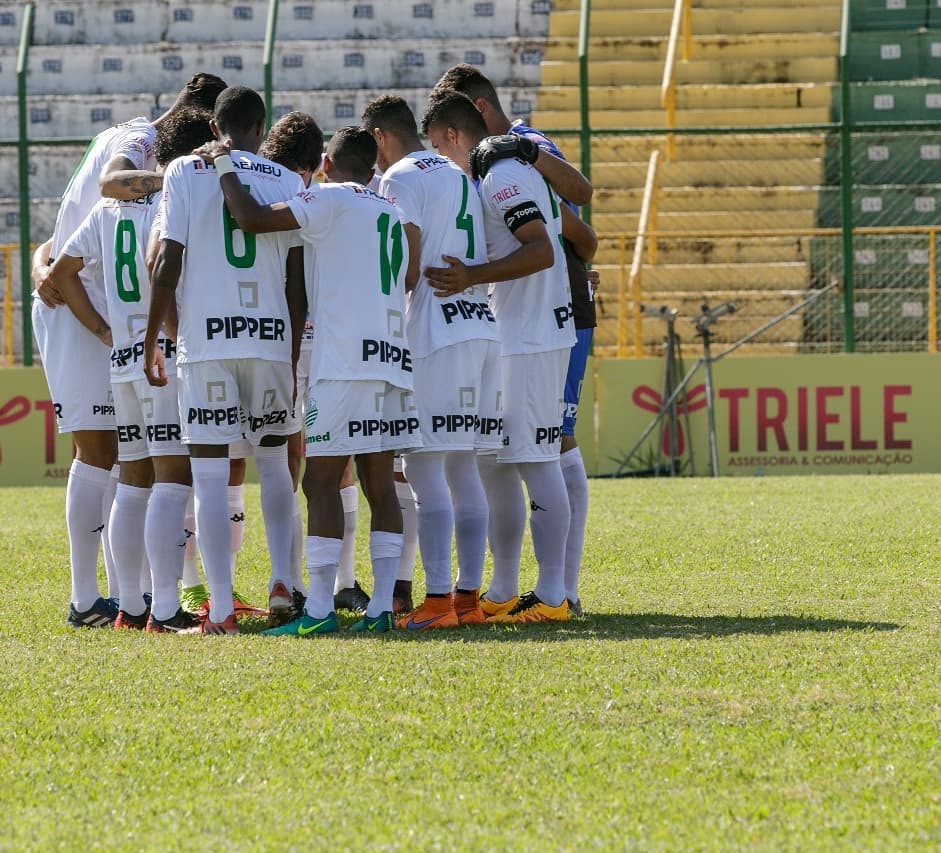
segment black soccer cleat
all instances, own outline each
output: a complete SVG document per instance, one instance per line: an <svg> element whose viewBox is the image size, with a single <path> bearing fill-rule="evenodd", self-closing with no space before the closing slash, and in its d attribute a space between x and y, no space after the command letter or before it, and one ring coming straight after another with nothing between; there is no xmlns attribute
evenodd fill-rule
<svg viewBox="0 0 941 853"><path fill-rule="evenodd" d="M67 623L72 628L97 627L111 627L117 618L118 614L118 606L113 600L99 597L88 611L79 612L75 609L74 605L70 604Z"/></svg>
<svg viewBox="0 0 941 853"><path fill-rule="evenodd" d="M363 590L358 581L354 581L353 586L339 590L334 596L334 606L335 610L345 610L360 614L364 614L370 601L369 595Z"/></svg>

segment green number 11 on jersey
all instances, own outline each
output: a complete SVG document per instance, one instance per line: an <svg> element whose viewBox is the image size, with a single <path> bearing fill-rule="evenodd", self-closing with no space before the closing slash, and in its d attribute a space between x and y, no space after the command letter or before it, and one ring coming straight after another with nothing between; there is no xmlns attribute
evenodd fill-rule
<svg viewBox="0 0 941 853"><path fill-rule="evenodd" d="M379 251L381 290L384 295L390 295L392 284L398 280L403 261L402 224L398 221L389 229L391 218L390 213L382 213L377 220L377 229L379 236ZM389 245L391 241L391 251Z"/></svg>

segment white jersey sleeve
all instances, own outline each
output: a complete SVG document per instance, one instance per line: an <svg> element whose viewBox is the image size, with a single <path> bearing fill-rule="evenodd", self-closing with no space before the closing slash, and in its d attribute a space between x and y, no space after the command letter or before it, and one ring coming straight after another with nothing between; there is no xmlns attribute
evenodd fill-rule
<svg viewBox="0 0 941 853"><path fill-rule="evenodd" d="M160 239L170 239L185 246L189 236L189 206L188 202L189 188L184 172L186 162L184 158L178 158L169 164L165 172L163 182L163 191L158 220L160 224Z"/></svg>
<svg viewBox="0 0 941 853"><path fill-rule="evenodd" d="M82 258L85 262L102 260L101 239L101 213L102 203L98 202L92 209L79 227L68 239L59 254L75 258Z"/></svg>
<svg viewBox="0 0 941 853"><path fill-rule="evenodd" d="M489 258L493 260L505 257L518 249L521 244L514 235L517 229L531 222L540 221L544 224L553 248L555 262L549 268L522 278L494 284L491 302L497 321L503 355L525 354L569 347L576 343L565 255L562 246L559 200L548 184L534 167L515 159L497 161L480 183L479 191L483 206Z"/></svg>
<svg viewBox="0 0 941 853"><path fill-rule="evenodd" d="M297 222L303 239L311 243L315 244L325 237L330 230L333 216L334 203L337 198L336 194L320 192L310 189L304 189L296 194L288 203L289 207Z"/></svg>

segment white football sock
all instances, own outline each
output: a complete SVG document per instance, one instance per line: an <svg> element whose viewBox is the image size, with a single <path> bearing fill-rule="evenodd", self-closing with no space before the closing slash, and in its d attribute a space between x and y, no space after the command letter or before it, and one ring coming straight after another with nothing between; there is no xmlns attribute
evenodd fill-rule
<svg viewBox="0 0 941 853"><path fill-rule="evenodd" d="M151 492L150 488L141 488L119 483L117 488L110 519L110 539L118 582L120 608L129 615L138 616L145 612L146 606L142 596L141 576L144 553L144 536L147 507Z"/></svg>
<svg viewBox="0 0 941 853"><path fill-rule="evenodd" d="M186 535L186 543L184 549L184 556L182 580L182 587L187 588L197 586L203 583L197 567L197 555L194 499L192 490L190 486L190 494L186 509L184 520L184 531Z"/></svg>
<svg viewBox="0 0 941 853"><path fill-rule="evenodd" d="M488 599L497 602L508 601L519 594L519 569L522 544L525 531L526 515L521 479L516 465L511 463L498 463L495 454L483 454L478 457L478 466L489 507L488 535L493 561L493 577L486 593Z"/></svg>
<svg viewBox="0 0 941 853"><path fill-rule="evenodd" d="M303 578L302 564L304 560L304 539L305 535L299 494L294 492L294 511L292 517L292 533L290 551L290 563L292 584L293 588L306 594L306 587Z"/></svg>
<svg viewBox="0 0 941 853"><path fill-rule="evenodd" d="M412 581L419 547L418 534L418 520L417 509L413 493L409 484L396 481L395 487L401 510L403 525L403 545L395 580Z"/></svg>
<svg viewBox="0 0 941 853"><path fill-rule="evenodd" d="M441 451L424 451L409 454L406 459L405 472L417 500L418 524L418 534L422 563L426 578L426 592L432 595L449 593L451 589L451 543L454 527L454 511L451 495L445 473L445 453Z"/></svg>
<svg viewBox="0 0 941 853"><path fill-rule="evenodd" d="M578 587L584 542L589 499L587 475L579 448L576 447L560 455L560 463L569 499L571 518L565 549L565 579L566 597L573 602L579 599Z"/></svg>
<svg viewBox="0 0 941 853"><path fill-rule="evenodd" d="M305 611L313 619L324 619L334 610L333 593L336 573L342 545L342 539L313 536L308 536L305 540L306 559L310 583Z"/></svg>
<svg viewBox="0 0 941 853"><path fill-rule="evenodd" d="M392 611L394 585L403 547L403 534L384 531L371 531L369 544L373 575L373 589L366 615L372 619L385 611Z"/></svg>
<svg viewBox="0 0 941 853"><path fill-rule="evenodd" d="M142 593L152 595L152 582L151 569L145 546L144 546L141 575L141 581L140 579Z"/></svg>
<svg viewBox="0 0 941 853"><path fill-rule="evenodd" d="M71 584L71 601L78 612L88 611L99 597L97 577L97 557L101 539L102 511L104 496L110 476L110 470L91 466L76 459L71 464L66 492L66 515L70 552Z"/></svg>
<svg viewBox="0 0 941 853"><path fill-rule="evenodd" d="M343 589L353 588L355 581L354 555L355 551L355 540L358 521L358 508L359 498L358 489L354 484L340 489L340 493L344 514L344 532L335 587L335 593Z"/></svg>
<svg viewBox="0 0 941 853"><path fill-rule="evenodd" d="M290 559L290 548L294 507L293 483L288 465L287 444L273 447L258 446L254 448L254 456L261 483L261 505L271 563L269 591L280 581L290 591L292 582Z"/></svg>
<svg viewBox="0 0 941 853"><path fill-rule="evenodd" d="M183 571L184 555L189 542L194 537L186 535L185 516L192 494L192 488L186 485L171 483L155 483L148 506L144 534L146 550L151 567L153 592L152 613L155 619L165 620L173 617L180 606L177 583Z"/></svg>
<svg viewBox="0 0 941 853"><path fill-rule="evenodd" d="M243 546L245 522L244 485L240 484L236 486L227 486L227 503L230 522L230 542L229 546L230 558L230 571L231 583L234 584L237 556Z"/></svg>
<svg viewBox="0 0 941 853"><path fill-rule="evenodd" d="M195 512L198 544L207 578L211 600L210 621L222 622L234 612L232 598L232 579L230 557L231 527L229 505L227 498L227 484L229 476L229 461L227 457L215 458L191 458L191 465L195 498Z"/></svg>
<svg viewBox="0 0 941 853"><path fill-rule="evenodd" d="M107 580L109 597L119 598L119 580L112 548L110 541L110 518L120 476L120 464L115 464L110 471L110 476L103 499L102 508L102 520L103 526L101 535L102 553Z"/></svg>
<svg viewBox="0 0 941 853"><path fill-rule="evenodd" d="M446 473L454 508L454 526L458 565L457 589L468 590L480 589L486 549L489 514L488 505L477 464L477 454L473 451L448 452L445 462Z"/></svg>
<svg viewBox="0 0 941 853"><path fill-rule="evenodd" d="M530 526L535 554L539 569L535 593L540 600L550 606L559 606L565 600L565 545L571 518L565 483L558 460L543 462L518 463L519 472L526 485L530 500Z"/></svg>

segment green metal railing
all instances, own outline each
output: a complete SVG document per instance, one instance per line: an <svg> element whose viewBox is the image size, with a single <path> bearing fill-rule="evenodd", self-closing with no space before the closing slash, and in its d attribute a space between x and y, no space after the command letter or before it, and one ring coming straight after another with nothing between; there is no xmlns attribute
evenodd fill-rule
<svg viewBox="0 0 941 853"><path fill-rule="evenodd" d="M587 181L591 181L591 141L589 86L589 44L591 0L581 0L579 26L578 49L579 80L581 171ZM591 207L590 203L582 207L582 217L587 224L591 225Z"/></svg>
<svg viewBox="0 0 941 853"><path fill-rule="evenodd" d="M760 126L740 127L724 126L671 128L670 134L678 138L708 135L774 134L820 132L839 144L839 192L841 216L844 348L848 352L855 352L857 341L854 315L855 287L853 180L852 144L857 133L927 130L938 131L941 123L935 121L854 123L851 115L849 54L851 25L850 0L843 0L839 55L839 101L841 108L839 120L825 123L788 126ZM36 3L27 1L24 6L17 61L18 139L0 140L0 147L16 147L18 152L20 261L23 308L23 364L32 364L32 333L28 309L31 287L29 154L32 147L39 145L53 147L86 145L89 139L29 139L27 102L29 54ZM664 127L591 129L589 80L591 0L581 0L578 37L578 69L580 128L544 129L550 135L579 141L581 171L590 181L592 173L592 142L606 137L665 136ZM269 0L264 49L264 96L268 125L273 120L273 58L276 41L279 0ZM583 213L586 221L592 222L592 208L586 204Z"/></svg>
<svg viewBox="0 0 941 853"><path fill-rule="evenodd" d="M272 123L273 101L273 85L272 62L276 34L279 5L279 0L269 0L264 47L263 63L264 85L264 98L266 114L265 123L265 131L269 130Z"/></svg>
<svg viewBox="0 0 941 853"><path fill-rule="evenodd" d="M839 65L841 113L840 118L840 155L843 267L844 331L844 348L847 353L855 352L855 323L853 274L854 270L852 176L849 53L850 11L850 0L843 0L841 28Z"/></svg>
<svg viewBox="0 0 941 853"><path fill-rule="evenodd" d="M18 119L18 153L19 209L22 306L23 361L25 366L32 365L32 332L30 312L27 307L31 298L30 218L29 167L29 142L27 130L27 85L28 57L32 36L34 4L30 1L24 8L17 63Z"/></svg>

